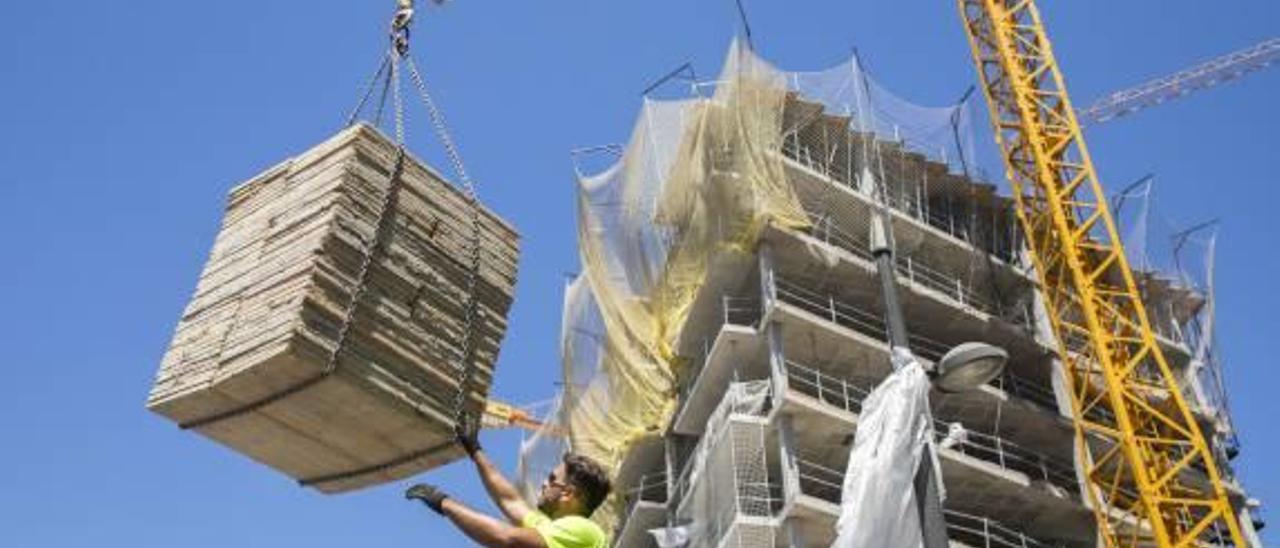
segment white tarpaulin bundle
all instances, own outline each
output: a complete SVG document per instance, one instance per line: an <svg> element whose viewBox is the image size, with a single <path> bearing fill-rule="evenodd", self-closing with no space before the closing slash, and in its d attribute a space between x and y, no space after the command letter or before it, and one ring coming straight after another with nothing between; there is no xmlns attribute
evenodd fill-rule
<svg viewBox="0 0 1280 548"><path fill-rule="evenodd" d="M928 398L930 382L921 364L905 350L894 349L894 372L871 393L863 404L842 489L841 515L837 524L838 535L832 548L906 548L923 546L923 541L913 486L913 480L932 432Z"/></svg>
<svg viewBox="0 0 1280 548"><path fill-rule="evenodd" d="M667 527L652 529L648 531L651 534L659 548L683 548L689 545L692 539L696 539L700 531L697 523L673 527Z"/></svg>

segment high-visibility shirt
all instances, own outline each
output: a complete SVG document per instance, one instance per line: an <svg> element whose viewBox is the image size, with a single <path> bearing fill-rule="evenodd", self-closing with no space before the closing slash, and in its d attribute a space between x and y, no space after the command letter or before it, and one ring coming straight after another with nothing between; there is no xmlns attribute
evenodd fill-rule
<svg viewBox="0 0 1280 548"><path fill-rule="evenodd" d="M534 529L540 534L548 548L603 548L607 546L605 533L596 523L584 517L578 516L567 516L553 520L541 512L531 511L523 519L521 525L526 528Z"/></svg>

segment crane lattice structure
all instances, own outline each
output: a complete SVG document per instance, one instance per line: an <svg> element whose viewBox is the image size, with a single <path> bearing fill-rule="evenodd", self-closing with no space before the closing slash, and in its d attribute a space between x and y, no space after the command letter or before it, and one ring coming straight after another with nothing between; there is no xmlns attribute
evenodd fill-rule
<svg viewBox="0 0 1280 548"><path fill-rule="evenodd" d="M1078 449L1101 539L1108 546L1188 547L1221 534L1236 546L1247 546L1210 451L1156 339L1085 143L1034 0L957 0L1017 205L1017 214L1026 237L1071 394Z"/></svg>
<svg viewBox="0 0 1280 548"><path fill-rule="evenodd" d="M1273 38L1244 49L1233 52L1164 77L1152 80L1131 88L1110 94L1079 112L1078 119L1085 124L1098 124L1205 89L1227 82L1277 63L1280 59L1280 38Z"/></svg>

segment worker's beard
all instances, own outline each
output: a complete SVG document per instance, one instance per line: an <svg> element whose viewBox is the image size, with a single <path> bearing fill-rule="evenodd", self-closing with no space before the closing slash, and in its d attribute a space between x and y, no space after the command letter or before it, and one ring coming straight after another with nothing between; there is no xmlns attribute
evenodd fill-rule
<svg viewBox="0 0 1280 548"><path fill-rule="evenodd" d="M547 516L555 519L573 514L578 506L576 499L567 499L560 496L549 496L540 494L537 503L537 507L538 511Z"/></svg>
<svg viewBox="0 0 1280 548"><path fill-rule="evenodd" d="M555 500L551 495L551 488L545 487L538 492L536 503L537 510L543 514L550 516L556 508Z"/></svg>

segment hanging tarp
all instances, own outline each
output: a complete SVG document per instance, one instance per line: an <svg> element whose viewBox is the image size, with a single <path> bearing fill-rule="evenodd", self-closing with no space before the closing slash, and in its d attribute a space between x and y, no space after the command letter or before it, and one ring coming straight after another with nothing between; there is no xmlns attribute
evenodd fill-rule
<svg viewBox="0 0 1280 548"><path fill-rule="evenodd" d="M894 362L895 371L870 394L863 404L842 489L841 515L837 523L837 538L832 548L879 548L887 546L905 548L922 546L923 542L913 484L915 473L924 455L932 432L928 398L930 382L921 364L907 352L895 348Z"/></svg>

